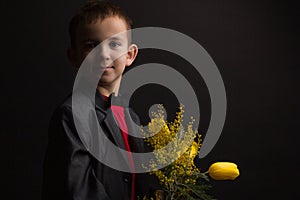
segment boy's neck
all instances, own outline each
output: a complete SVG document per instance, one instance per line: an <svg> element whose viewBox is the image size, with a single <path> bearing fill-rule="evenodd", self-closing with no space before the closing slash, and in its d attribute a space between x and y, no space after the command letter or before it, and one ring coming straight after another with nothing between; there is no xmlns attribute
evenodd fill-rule
<svg viewBox="0 0 300 200"><path fill-rule="evenodd" d="M119 90L119 88L120 84L116 84L118 85L111 87L113 86L108 86L98 85L97 89L99 92L101 94L108 97L109 97L113 92L115 96L118 96Z"/></svg>
<svg viewBox="0 0 300 200"><path fill-rule="evenodd" d="M117 95L118 97L119 91L119 90L121 82L122 76L120 77L113 82L113 83L105 85L106 84L99 84L97 88L100 93L100 94L104 95L108 97L114 92L116 97Z"/></svg>

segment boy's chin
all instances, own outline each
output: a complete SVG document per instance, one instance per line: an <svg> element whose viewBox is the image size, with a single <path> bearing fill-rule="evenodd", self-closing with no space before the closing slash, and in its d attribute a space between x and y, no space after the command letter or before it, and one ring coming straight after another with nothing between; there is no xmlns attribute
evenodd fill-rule
<svg viewBox="0 0 300 200"><path fill-rule="evenodd" d="M112 81L107 78L101 78L98 83L98 87L104 86L108 86L111 85Z"/></svg>

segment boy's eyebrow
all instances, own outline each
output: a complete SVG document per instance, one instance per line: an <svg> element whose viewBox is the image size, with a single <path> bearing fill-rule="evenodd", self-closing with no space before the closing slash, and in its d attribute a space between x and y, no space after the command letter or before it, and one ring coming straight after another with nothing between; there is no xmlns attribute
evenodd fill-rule
<svg viewBox="0 0 300 200"><path fill-rule="evenodd" d="M96 39L89 38L82 41L83 42L97 42L100 43L104 41L100 41L97 39ZM122 40L122 38L118 36L112 36L114 37L110 37L106 40Z"/></svg>
<svg viewBox="0 0 300 200"><path fill-rule="evenodd" d="M83 42L99 42L99 40L95 39L88 38L88 39L83 40Z"/></svg>
<svg viewBox="0 0 300 200"><path fill-rule="evenodd" d="M118 36L114 36L114 37L107 38L110 40L122 40L122 38Z"/></svg>

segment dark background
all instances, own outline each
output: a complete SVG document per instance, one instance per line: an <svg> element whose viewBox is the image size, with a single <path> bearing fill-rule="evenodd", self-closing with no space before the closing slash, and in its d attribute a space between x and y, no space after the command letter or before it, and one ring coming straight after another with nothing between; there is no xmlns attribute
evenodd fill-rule
<svg viewBox="0 0 300 200"><path fill-rule="evenodd" d="M247 1L229 0L225 1L209 0L187 0L183 1L165 0L142 1L138 0L119 0L120 4L134 20L135 27L152 26L170 28L189 35L203 46L214 60L223 78L227 94L228 108L226 121L221 137L212 152L204 159L200 160L200 166L205 170L214 161L227 160L236 162L242 174L236 181L212 182L212 193L219 199L239 200L244 199L300 199L297 181L300 177L299 159L297 155L299 151L299 107L299 32L299 7L295 1ZM76 71L69 65L66 56L66 49L68 45L67 25L72 15L83 0L47 1L15 1L1 0L1 96L0 161L0 189L1 199L21 199L36 200L40 199L42 176L42 164L47 142L47 127L52 112L71 90ZM149 62L157 62L180 68L189 73L189 64L175 55L165 52L157 52L149 50L142 50L134 66ZM134 97L133 102L139 102L140 94L148 94L150 98L143 104L134 105L141 114L151 103L164 103L168 105L177 105L170 98L172 93L165 88L157 86L144 86ZM209 122L210 112L209 96L205 84L200 76L189 76L199 96L202 119L199 130L205 134Z"/></svg>

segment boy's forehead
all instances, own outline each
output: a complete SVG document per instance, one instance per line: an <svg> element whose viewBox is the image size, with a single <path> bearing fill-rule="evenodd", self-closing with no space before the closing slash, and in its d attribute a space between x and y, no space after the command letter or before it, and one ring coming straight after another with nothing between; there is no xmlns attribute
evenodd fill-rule
<svg viewBox="0 0 300 200"><path fill-rule="evenodd" d="M125 39L127 35L127 25L125 21L117 16L113 16L115 17L109 17L102 19L100 18L93 21L89 23L81 22L78 25L76 32L77 40L83 40L87 38L92 39L104 40L109 38L113 36L115 36L121 39Z"/></svg>

